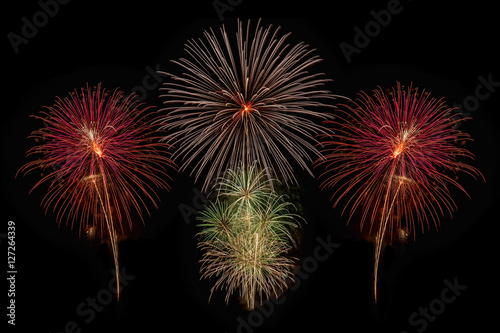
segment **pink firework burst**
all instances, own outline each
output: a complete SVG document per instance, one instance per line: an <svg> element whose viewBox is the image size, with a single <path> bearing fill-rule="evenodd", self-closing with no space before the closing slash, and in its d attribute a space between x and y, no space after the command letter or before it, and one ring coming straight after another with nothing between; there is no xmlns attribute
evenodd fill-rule
<svg viewBox="0 0 500 333"><path fill-rule="evenodd" d="M420 228L423 233L433 225L437 230L441 217L447 212L451 215L457 207L452 198L449 186L455 187L466 193L464 188L458 183L454 176L459 172L464 172L475 178L482 175L477 169L460 161L465 158L474 158L468 150L456 145L471 139L469 135L456 129L456 124L462 120L445 103L443 99L438 100L431 98L429 93L410 87L406 88L398 83L396 87L386 91L379 88L374 90L372 96L363 92L359 93L358 98L347 105L342 105L336 121L327 121L335 127L336 134L324 142L323 154L325 158L316 163L325 167L324 173L319 177L323 179L322 188L334 188L334 208L343 198L347 201L342 213L349 209L349 222L355 213L359 213L361 230L367 221L371 230L377 223L376 245L374 271L374 296L377 301L377 275L381 249L387 229L390 239L395 231L400 230L415 234L415 229Z"/></svg>
<svg viewBox="0 0 500 333"><path fill-rule="evenodd" d="M115 263L116 277L118 282L117 227L123 232L123 224L127 223L132 228L132 212L135 211L142 221L143 210L149 214L146 202L149 201L157 208L158 197L153 188L170 189L166 180L170 178L166 170L175 166L169 157L169 145L158 142L157 126L149 119L150 107L143 107L135 101L133 94L125 98L119 89L112 92L102 88L100 84L96 87L87 87L71 93L69 97L57 98L55 104L34 117L43 121L44 127L33 132L31 137L42 143L28 150L27 155L38 155L39 158L24 165L19 171L25 173L38 169L42 170L44 175L35 185L33 189L44 183L50 183L48 190L42 201L46 211L51 207L57 214L56 218L59 225L65 218L72 229L75 222L79 221L79 231L99 228L103 239L103 230L107 230L110 238Z"/></svg>

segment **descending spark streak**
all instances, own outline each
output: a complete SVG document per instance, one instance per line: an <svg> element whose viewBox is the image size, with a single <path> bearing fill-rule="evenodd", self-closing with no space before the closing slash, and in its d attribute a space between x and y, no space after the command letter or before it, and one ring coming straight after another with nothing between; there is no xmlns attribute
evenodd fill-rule
<svg viewBox="0 0 500 333"><path fill-rule="evenodd" d="M108 193L106 184L103 188L103 192L106 193L106 205L105 205L101 196L100 191L94 179L93 178L92 183L93 183L100 202L105 219L107 228L110 238L112 249L115 268L115 276L117 284L117 299L119 299L120 295L119 267L118 255L117 244L117 236L113 224L111 212L111 208L109 205ZM101 177L105 178L105 175L101 173Z"/></svg>

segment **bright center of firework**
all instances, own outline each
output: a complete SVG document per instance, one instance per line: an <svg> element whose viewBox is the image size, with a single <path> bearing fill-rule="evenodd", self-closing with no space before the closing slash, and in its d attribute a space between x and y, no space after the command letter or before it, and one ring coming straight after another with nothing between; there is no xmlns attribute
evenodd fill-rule
<svg viewBox="0 0 500 333"><path fill-rule="evenodd" d="M103 152L99 144L95 142L99 139L96 138L96 132L92 129L87 129L85 125L84 127L84 131L86 134L90 143L91 149L100 157L102 157L103 153Z"/></svg>
<svg viewBox="0 0 500 333"><path fill-rule="evenodd" d="M248 114L251 110L251 109L250 105L243 105L241 111L243 113L244 113Z"/></svg>
<svg viewBox="0 0 500 333"><path fill-rule="evenodd" d="M401 153L404 149L404 143L400 143L402 144L399 144L396 148L393 153L393 158L395 158L399 155L401 154Z"/></svg>
<svg viewBox="0 0 500 333"><path fill-rule="evenodd" d="M103 152L102 151L100 147L95 142L92 144L92 148L95 153L100 157L102 157Z"/></svg>

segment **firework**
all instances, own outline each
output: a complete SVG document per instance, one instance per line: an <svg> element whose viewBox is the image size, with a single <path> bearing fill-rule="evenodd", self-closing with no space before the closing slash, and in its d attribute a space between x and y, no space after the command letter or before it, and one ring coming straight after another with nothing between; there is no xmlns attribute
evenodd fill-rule
<svg viewBox="0 0 500 333"><path fill-rule="evenodd" d="M477 169L459 160L474 157L469 151L456 145L471 139L469 135L456 129L456 124L462 120L455 115L452 108L447 107L443 99L438 100L431 98L429 93L411 87L405 88L398 83L396 87L386 92L379 88L373 91L372 97L362 91L356 100L347 105L342 106L335 121L329 122L336 127L334 137L324 142L325 148L322 152L326 157L317 163L324 165L322 188L336 188L331 200L335 198L334 207L344 198L347 202L342 212L349 210L349 221L358 211L361 230L367 221L370 225L370 231L377 225L374 271L374 297L377 302L377 277L381 248L388 229L389 239L400 230L413 235L418 227L423 232L433 225L438 229L440 217L447 213L452 214L456 207L451 195L449 187L455 187L467 193L453 176L460 172L464 172L474 177L482 176Z"/></svg>
<svg viewBox="0 0 500 333"><path fill-rule="evenodd" d="M255 163L248 167L244 166L227 172L225 177L217 184L219 193L217 201L208 205L201 213L199 218L202 231L198 234L201 238L200 247L203 253L201 272L203 278L217 277L218 278L210 293L217 289L226 289L226 302L228 302L230 295L237 290L250 311L256 307L255 300L276 296L287 288L287 280L293 277L292 271L294 259L288 256L295 243L291 231L298 228L297 216L291 213L292 205L273 191L263 171L257 171Z"/></svg>
<svg viewBox="0 0 500 333"><path fill-rule="evenodd" d="M135 103L133 94L125 98L119 90L111 92L99 86L82 88L80 92L76 90L68 97L56 99L56 103L35 117L44 122L44 127L33 132L31 137L42 143L28 150L27 155L38 155L38 159L27 163L18 172L26 173L40 168L45 174L35 185L33 189L46 182L50 183L48 190L41 203L47 210L52 207L59 225L64 219L73 228L74 222L79 221L79 232L95 234L97 226L104 238L104 229L108 232L112 248L117 280L117 297L119 297L117 235L117 226L123 233L123 224L127 223L132 228L132 212L136 211L141 220L143 211L149 214L146 201L151 201L155 208L158 198L152 187L169 189L167 169L174 166L168 155L168 145L156 142L160 139L153 134L157 127L148 120L149 107L142 108L142 104Z"/></svg>
<svg viewBox="0 0 500 333"><path fill-rule="evenodd" d="M203 184L203 191L207 190L210 181L222 175L226 169L235 169L241 161L246 166L257 160L266 171L276 170L277 174L268 174L268 178L279 176L287 184L296 182L293 168L289 161L294 161L303 169L312 174L308 166L312 156L319 156L313 137L327 131L324 127L314 122L332 118L330 114L318 111L318 107L330 107L321 101L330 100L335 97L328 91L320 89L327 80L320 74L309 74L309 68L321 61L303 42L293 46L285 43L290 33L279 37L279 28L273 31L272 25L265 30L258 24L254 32L250 33L250 20L245 30L239 20L235 43L229 37L223 25L220 40L212 30L204 32L204 39L191 40L184 46L189 56L173 62L185 70L181 76L159 72L172 78L172 82L165 82L163 88L168 122L165 128L169 135L164 139L178 147L173 156L174 161L181 160L180 170L191 168L197 179L206 171L206 178Z"/></svg>

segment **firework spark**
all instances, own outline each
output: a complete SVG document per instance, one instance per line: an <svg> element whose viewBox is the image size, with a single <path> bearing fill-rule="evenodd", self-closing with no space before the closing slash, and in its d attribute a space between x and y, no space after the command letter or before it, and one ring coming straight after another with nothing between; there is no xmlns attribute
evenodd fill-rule
<svg viewBox="0 0 500 333"><path fill-rule="evenodd" d="M27 155L38 155L39 158L24 165L18 172L26 173L39 168L46 173L41 180L36 183L33 189L46 182L50 183L47 193L41 202L47 211L52 206L59 225L64 220L73 227L75 221L79 221L79 233L90 230L94 235L97 226L103 239L103 230L107 230L110 239L118 282L117 226L123 231L123 222L127 222L132 229L132 211L136 211L142 221L142 211L149 213L144 197L155 205L158 198L152 187L169 189L167 169L174 166L169 157L167 144L156 142L160 139L153 135L157 125L152 125L148 117L149 107L143 108L135 102L132 95L125 97L118 89L111 93L99 85L93 88L88 86L62 99L58 97L54 105L41 112L41 116L33 116L44 122L44 127L33 132L31 137L43 142L28 151ZM117 297L119 297L119 283L117 283Z"/></svg>
<svg viewBox="0 0 500 333"><path fill-rule="evenodd" d="M205 192L211 179L221 176L226 169L235 169L241 161L246 166L257 160L266 171L277 170L286 184L297 183L289 160L295 160L300 167L312 174L308 166L312 156L320 156L313 136L328 131L314 120L331 119L331 115L315 110L320 107L332 107L320 101L335 99L329 91L319 89L327 80L320 74L309 74L310 67L321 61L303 42L292 47L285 42L290 34L279 37L279 28L274 31L271 26L264 30L259 24L252 35L249 20L246 31L239 20L235 45L228 35L224 26L220 29L222 40L212 30L204 32L205 41L201 39L188 41L185 48L190 57L172 61L186 71L181 76L160 72L171 77L173 81L164 83L165 108L168 112L166 129L169 134L165 139L180 148L174 153L173 160L181 159L180 171L192 167L191 174L196 173L197 180L206 169L207 175L202 187ZM268 178L276 178L277 174L268 174Z"/></svg>
<svg viewBox="0 0 500 333"><path fill-rule="evenodd" d="M379 262L382 245L388 229L390 238L400 230L414 235L417 227L423 232L430 227L431 223L438 229L440 217L447 212L451 215L456 208L449 189L450 185L466 193L464 188L449 174L464 172L475 178L483 176L477 169L459 160L474 157L466 148L457 147L456 143L471 140L469 135L456 129L456 124L463 119L454 115L453 109L447 107L443 99L438 100L431 98L429 93L411 87L405 88L399 84L386 93L380 88L374 90L371 97L362 91L356 100L347 105L343 105L336 120L329 122L336 127L334 137L324 142L325 148L322 152L326 157L317 163L325 166L325 172L319 177L323 178L322 188L334 188L334 208L344 197L347 201L342 213L350 206L349 221L357 210L360 214L360 229L367 221L370 225L370 233L375 224L379 223L376 239L374 271L374 297L377 302L377 279Z"/></svg>
<svg viewBox="0 0 500 333"><path fill-rule="evenodd" d="M293 258L287 256L295 244L291 231L298 228L297 216L291 213L291 204L285 201L284 197L273 191L263 171L258 171L254 163L249 167L240 167L235 170L229 170L224 178L217 184L219 193L218 201L208 205L201 213L199 218L202 231L198 234L201 238L200 247L203 252L202 266L200 270L203 278L219 277L211 292L219 288L226 288L226 302L228 302L230 295L237 290L249 310L254 310L256 298L262 300L273 295L277 298L279 292L287 288L287 280L292 278Z"/></svg>

